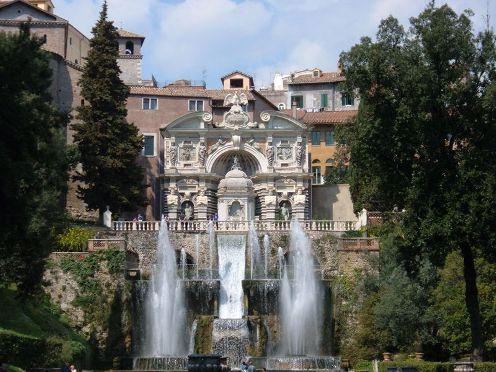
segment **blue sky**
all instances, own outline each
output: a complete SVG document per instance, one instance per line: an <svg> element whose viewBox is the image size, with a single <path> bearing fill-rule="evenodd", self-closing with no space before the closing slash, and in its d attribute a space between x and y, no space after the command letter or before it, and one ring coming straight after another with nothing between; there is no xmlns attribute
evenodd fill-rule
<svg viewBox="0 0 496 372"><path fill-rule="evenodd" d="M152 72L159 82L183 79L206 80L209 87L216 88L220 86L220 77L233 70L241 70L254 76L257 87L269 84L275 72L284 73L316 66L328 71L335 71L340 52L348 49L366 35L373 36L381 19L391 14L407 25L409 17L417 15L427 4L428 0L108 0L110 16L117 26L146 36L143 52L143 78L149 78ZM53 0L56 13L66 19L88 36L100 10L101 0ZM485 23L487 5L493 26L496 18L496 0L437 0L438 5L446 2L458 12L468 8L475 12L473 20L476 29L481 29Z"/></svg>

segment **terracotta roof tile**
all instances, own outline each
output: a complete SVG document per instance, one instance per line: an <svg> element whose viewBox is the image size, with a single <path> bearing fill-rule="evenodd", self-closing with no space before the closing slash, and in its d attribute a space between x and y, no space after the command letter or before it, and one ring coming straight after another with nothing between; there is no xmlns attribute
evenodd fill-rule
<svg viewBox="0 0 496 372"><path fill-rule="evenodd" d="M345 77L337 72L324 72L320 77L314 77L313 74L307 74L299 76L294 78L288 82L289 85L294 84L308 84L329 83L333 83L338 82L345 81Z"/></svg>
<svg viewBox="0 0 496 372"><path fill-rule="evenodd" d="M249 90L241 90L205 89L201 87L179 86L168 86L164 88L149 87L143 86L130 86L130 95L141 95L162 96L181 97L204 98L210 98L214 100L224 100L227 94L235 92L241 92L247 95L248 100L255 100L253 92Z"/></svg>
<svg viewBox="0 0 496 372"><path fill-rule="evenodd" d="M136 38L145 39L145 36L141 35L119 28L117 31L120 37L127 38Z"/></svg>
<svg viewBox="0 0 496 372"><path fill-rule="evenodd" d="M312 112L307 112L303 110L297 110L297 119L305 124L312 125L341 124L346 123L355 117L357 113L357 110L330 111ZM289 109L281 111L288 115L292 117L292 110Z"/></svg>

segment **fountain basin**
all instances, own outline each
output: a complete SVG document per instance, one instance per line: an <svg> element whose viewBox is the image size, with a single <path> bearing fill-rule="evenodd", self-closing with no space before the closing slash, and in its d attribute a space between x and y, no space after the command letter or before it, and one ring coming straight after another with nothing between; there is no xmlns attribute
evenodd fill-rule
<svg viewBox="0 0 496 372"><path fill-rule="evenodd" d="M138 357L134 359L133 364L133 370L146 371L174 371L178 372L187 371L188 360L188 356L168 356L166 357Z"/></svg>
<svg viewBox="0 0 496 372"><path fill-rule="evenodd" d="M258 368L266 368L267 371L307 371L305 372L314 371L333 371L337 372L340 371L340 367L341 361L339 357L327 356L282 356L280 357L254 358L250 358L254 365Z"/></svg>

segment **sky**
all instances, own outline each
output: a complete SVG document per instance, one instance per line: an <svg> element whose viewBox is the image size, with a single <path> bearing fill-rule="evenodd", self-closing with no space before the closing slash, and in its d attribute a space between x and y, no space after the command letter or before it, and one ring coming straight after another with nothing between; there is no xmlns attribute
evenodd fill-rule
<svg viewBox="0 0 496 372"><path fill-rule="evenodd" d="M143 79L149 79L153 74L158 81L163 83L180 79L205 80L210 88L220 88L220 77L234 70L240 70L254 77L257 88L270 84L275 73L285 74L302 69L318 67L325 71L336 71L339 54L343 51L348 50L364 36L374 36L380 20L390 15L397 17L404 25L408 25L408 19L419 14L430 0L108 0L110 19L114 21L116 26L146 36L143 48ZM53 0L56 14L68 20L88 37L101 9L102 0ZM437 4L447 3L458 12L471 8L475 14L472 18L476 31L485 28L487 8L489 12L491 26L496 18L496 0L437 0Z"/></svg>

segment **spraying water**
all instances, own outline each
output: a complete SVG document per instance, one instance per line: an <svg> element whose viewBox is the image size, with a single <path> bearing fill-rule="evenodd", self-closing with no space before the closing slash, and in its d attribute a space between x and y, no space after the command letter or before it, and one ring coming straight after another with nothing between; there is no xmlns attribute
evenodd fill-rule
<svg viewBox="0 0 496 372"><path fill-rule="evenodd" d="M178 279L177 275L176 260L175 252L171 245L167 228L166 223L162 220L158 238L157 261L153 268L151 283L147 296L146 317L146 324L147 330L145 344L145 353L149 356L170 356L184 355L186 352L185 337L185 317L184 292L181 283Z"/></svg>
<svg viewBox="0 0 496 372"><path fill-rule="evenodd" d="M209 221L207 229L207 231L209 239L209 263L210 279L214 278L213 277L213 260L214 254L213 254L215 243L215 233L214 228L213 221Z"/></svg>
<svg viewBox="0 0 496 372"><path fill-rule="evenodd" d="M285 269L281 286L281 316L283 339L282 352L286 355L301 355L318 354L320 348L322 303L318 283L315 275L310 241L297 221L291 222L290 245L291 258L290 262L293 266L293 284L289 280L288 268Z"/></svg>
<svg viewBox="0 0 496 372"><path fill-rule="evenodd" d="M248 241L250 252L251 257L250 262L250 278L253 279L258 277L257 274L258 269L260 266L261 257L260 246L257 233L255 229L254 223L255 222L251 221L249 226Z"/></svg>
<svg viewBox="0 0 496 372"><path fill-rule="evenodd" d="M282 279L282 275L284 266L284 253L282 247L278 247L278 253L277 251L278 259L279 278L280 279Z"/></svg>
<svg viewBox="0 0 496 372"><path fill-rule="evenodd" d="M185 248L181 248L181 264L182 278L184 281L185 277L186 261L186 253L184 249Z"/></svg>
<svg viewBox="0 0 496 372"><path fill-rule="evenodd" d="M198 233L196 236L195 246L196 262L196 279L199 279L199 261L200 243L200 237Z"/></svg>
<svg viewBox="0 0 496 372"><path fill-rule="evenodd" d="M268 234L265 234L264 237L263 241L264 249L264 277L267 278L268 278L268 264L270 252L270 239Z"/></svg>
<svg viewBox="0 0 496 372"><path fill-rule="evenodd" d="M220 296L219 319L241 319L244 313L243 298L243 292L242 281L245 275L245 236L241 235L218 235L218 242L219 269L220 283Z"/></svg>

